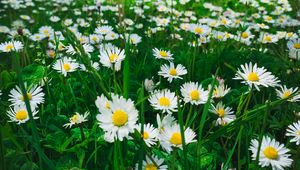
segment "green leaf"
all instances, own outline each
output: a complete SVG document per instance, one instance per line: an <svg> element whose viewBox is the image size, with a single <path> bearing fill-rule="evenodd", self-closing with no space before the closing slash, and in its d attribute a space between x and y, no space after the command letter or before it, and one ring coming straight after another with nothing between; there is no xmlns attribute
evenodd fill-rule
<svg viewBox="0 0 300 170"><path fill-rule="evenodd" d="M22 70L22 74L24 81L32 83L37 83L41 81L44 76L45 72L45 68L43 66L34 64L32 65L27 66Z"/></svg>

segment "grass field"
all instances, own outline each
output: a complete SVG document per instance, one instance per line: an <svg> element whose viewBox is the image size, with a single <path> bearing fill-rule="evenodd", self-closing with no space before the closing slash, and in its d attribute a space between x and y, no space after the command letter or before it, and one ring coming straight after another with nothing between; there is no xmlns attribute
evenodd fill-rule
<svg viewBox="0 0 300 170"><path fill-rule="evenodd" d="M298 0L130 0L49 0L1 0L0 8L0 170L56 170L82 169L89 170L128 170L132 169L145 170L192 170L223 169L251 170L270 169L276 170L287 169L300 170L300 89L300 4Z"/></svg>

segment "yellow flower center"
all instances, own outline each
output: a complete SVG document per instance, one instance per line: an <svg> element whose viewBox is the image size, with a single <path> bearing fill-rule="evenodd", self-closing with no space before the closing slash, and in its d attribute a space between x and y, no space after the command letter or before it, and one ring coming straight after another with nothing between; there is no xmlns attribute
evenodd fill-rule
<svg viewBox="0 0 300 170"><path fill-rule="evenodd" d="M289 37L291 37L295 34L292 32L291 32L287 33L288 38Z"/></svg>
<svg viewBox="0 0 300 170"><path fill-rule="evenodd" d="M295 43L294 46L294 48L299 49L300 49L300 43Z"/></svg>
<svg viewBox="0 0 300 170"><path fill-rule="evenodd" d="M157 168L154 164L150 163L151 164L147 164L145 167L145 170L157 170Z"/></svg>
<svg viewBox="0 0 300 170"><path fill-rule="evenodd" d="M22 110L17 111L15 116L16 120L25 120L27 117L28 116L27 111L22 109Z"/></svg>
<svg viewBox="0 0 300 170"><path fill-rule="evenodd" d="M203 33L203 29L199 27L196 27L194 30L196 33L201 34Z"/></svg>
<svg viewBox="0 0 300 170"><path fill-rule="evenodd" d="M71 66L69 63L67 63L63 64L63 66L64 70L68 72L69 70L70 72Z"/></svg>
<svg viewBox="0 0 300 170"><path fill-rule="evenodd" d="M243 39L247 39L249 36L250 35L246 32L243 32L241 35L241 36Z"/></svg>
<svg viewBox="0 0 300 170"><path fill-rule="evenodd" d="M162 106L169 107L170 105L170 100L166 97L161 97L159 100L159 104Z"/></svg>
<svg viewBox="0 0 300 170"><path fill-rule="evenodd" d="M108 109L110 109L110 103L108 102L106 102L105 107Z"/></svg>
<svg viewBox="0 0 300 170"><path fill-rule="evenodd" d="M171 68L169 71L169 74L173 76L176 76L177 74L177 70L175 68Z"/></svg>
<svg viewBox="0 0 300 170"><path fill-rule="evenodd" d="M272 17L268 16L266 17L266 21L271 21L272 19Z"/></svg>
<svg viewBox="0 0 300 170"><path fill-rule="evenodd" d="M288 98L291 94L291 92L289 91L285 91L283 94L283 98Z"/></svg>
<svg viewBox="0 0 300 170"><path fill-rule="evenodd" d="M32 95L29 93L27 93L27 97L29 101L30 100L32 99ZM20 98L24 103L25 99L25 96L21 96Z"/></svg>
<svg viewBox="0 0 300 170"><path fill-rule="evenodd" d="M78 115L76 114L72 116L71 119L72 122L77 123L78 121Z"/></svg>
<svg viewBox="0 0 300 170"><path fill-rule="evenodd" d="M175 145L181 145L182 143L182 141L181 134L177 132L173 133L170 139L170 142Z"/></svg>
<svg viewBox="0 0 300 170"><path fill-rule="evenodd" d="M6 51L11 51L13 48L14 47L13 44L7 44L5 48Z"/></svg>
<svg viewBox="0 0 300 170"><path fill-rule="evenodd" d="M224 117L225 113L225 112L224 108L219 108L217 111L217 112L219 116L220 117Z"/></svg>
<svg viewBox="0 0 300 170"><path fill-rule="evenodd" d="M143 133L143 137L144 139L148 139L149 137L149 133L145 131Z"/></svg>
<svg viewBox="0 0 300 170"><path fill-rule="evenodd" d="M218 35L217 38L218 39L220 40L224 38L223 37L222 35Z"/></svg>
<svg viewBox="0 0 300 170"><path fill-rule="evenodd" d="M51 58L54 58L56 54L55 55L55 51L51 50L50 49L49 53L48 53Z"/></svg>
<svg viewBox="0 0 300 170"><path fill-rule="evenodd" d="M271 36L266 35L268 36L265 37L265 41L269 42L273 41L272 40Z"/></svg>
<svg viewBox="0 0 300 170"><path fill-rule="evenodd" d="M269 159L273 159L273 160L277 159L279 155L278 156L278 151L273 147L272 146L268 146L268 148L267 146L263 152L265 156Z"/></svg>
<svg viewBox="0 0 300 170"><path fill-rule="evenodd" d="M159 54L161 57L167 57L168 55L166 51L160 51Z"/></svg>
<svg viewBox="0 0 300 170"><path fill-rule="evenodd" d="M227 24L227 20L226 19L222 19L221 22L224 26L225 25Z"/></svg>
<svg viewBox="0 0 300 170"><path fill-rule="evenodd" d="M190 92L190 96L192 100L199 100L200 96L200 94L198 90L194 90Z"/></svg>
<svg viewBox="0 0 300 170"><path fill-rule="evenodd" d="M109 55L109 58L110 62L114 62L118 59L118 55L114 53L113 53Z"/></svg>
<svg viewBox="0 0 300 170"><path fill-rule="evenodd" d="M248 80L250 81L254 81L255 82L259 81L259 77L258 77L257 73L251 72L248 76Z"/></svg>
<svg viewBox="0 0 300 170"><path fill-rule="evenodd" d="M300 130L299 131L298 129L297 134L300 135Z"/></svg>
<svg viewBox="0 0 300 170"><path fill-rule="evenodd" d="M97 37L95 36L93 36L92 39L93 41L97 41Z"/></svg>
<svg viewBox="0 0 300 170"><path fill-rule="evenodd" d="M122 126L126 124L128 120L128 116L126 112L120 109L119 109L115 111L114 112L112 116L112 121L114 125L119 127Z"/></svg>

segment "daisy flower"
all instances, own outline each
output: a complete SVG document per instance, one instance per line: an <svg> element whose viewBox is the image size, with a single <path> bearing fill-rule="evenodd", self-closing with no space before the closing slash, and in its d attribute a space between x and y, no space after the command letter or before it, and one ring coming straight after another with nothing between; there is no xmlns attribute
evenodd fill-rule
<svg viewBox="0 0 300 170"><path fill-rule="evenodd" d="M73 55L77 54L81 54L80 50L76 47L75 46L75 50L72 45L68 45L66 48L66 53ZM89 53L93 52L94 51L94 47L89 44L84 44L82 45L83 49L83 50L85 53L86 54L90 55Z"/></svg>
<svg viewBox="0 0 300 170"><path fill-rule="evenodd" d="M296 39L293 39L289 41L288 41L287 45L289 50L289 57L293 59L300 59L300 38Z"/></svg>
<svg viewBox="0 0 300 170"><path fill-rule="evenodd" d="M23 43L19 41L15 41L13 40L8 42L2 43L0 45L0 51L4 52L8 52L15 51L17 52L23 49Z"/></svg>
<svg viewBox="0 0 300 170"><path fill-rule="evenodd" d="M164 160L162 159L160 159L156 156L152 155L151 158L151 159L147 156L146 155L146 159L147 160L143 161L143 168L141 169L146 170L167 170L168 168L168 166L167 165L163 165ZM135 170L138 170L139 169L138 164L136 164L136 166Z"/></svg>
<svg viewBox="0 0 300 170"><path fill-rule="evenodd" d="M166 79L171 83L173 79L182 79L182 77L179 77L184 75L187 74L187 70L186 69L183 65L179 64L178 64L175 68L174 63L170 62L170 65L165 64L161 66L161 70L158 73L158 75L160 75L164 77L164 78L168 78Z"/></svg>
<svg viewBox="0 0 300 170"><path fill-rule="evenodd" d="M93 34L89 35L89 42L92 44L98 44L103 38L103 36L96 34Z"/></svg>
<svg viewBox="0 0 300 170"><path fill-rule="evenodd" d="M106 48L101 50L100 52L99 59L100 57L100 62L103 66L114 69L114 70L119 71L121 68L121 64L122 62L125 58L125 51L120 49L116 47L108 47Z"/></svg>
<svg viewBox="0 0 300 170"><path fill-rule="evenodd" d="M24 123L28 121L29 120L29 116L25 105L16 105L12 108L11 106L9 111L7 111L7 114L10 119L9 123L10 122L16 122L18 124ZM31 110L32 110L33 119L38 119L38 117L36 117L36 114L39 113L32 108Z"/></svg>
<svg viewBox="0 0 300 170"><path fill-rule="evenodd" d="M300 93L299 95L297 86L296 88L288 88L284 85L285 86L280 86L280 89L276 89L276 92L279 99L284 99L289 98L292 94L296 94L296 95L289 99L288 100L288 101L293 102L299 101L300 97Z"/></svg>
<svg viewBox="0 0 300 170"><path fill-rule="evenodd" d="M230 88L227 88L226 85L222 84L219 85L214 87L216 88L213 90L213 96L211 97L216 98L218 98L216 99L222 98L227 94L230 92ZM209 86L208 91L210 91L211 86Z"/></svg>
<svg viewBox="0 0 300 170"><path fill-rule="evenodd" d="M151 51L153 51L153 55L158 59L172 60L175 58L171 57L174 55L169 51L167 51L160 49L155 48Z"/></svg>
<svg viewBox="0 0 300 170"><path fill-rule="evenodd" d="M70 129L72 126L80 124L87 121L87 118L89 114L89 112L85 112L84 115L80 114L76 112L69 120L69 123L67 123L64 125L62 126L67 128L69 127Z"/></svg>
<svg viewBox="0 0 300 170"><path fill-rule="evenodd" d="M113 142L117 140L123 141L124 138L128 138L129 134L129 133L133 133L137 126L136 123L138 119L138 112L134 105L133 101L129 99L128 100L120 96L114 95L112 95L112 101L108 102L110 103L110 110L102 110L101 114L98 114L96 118L99 121L99 125L103 130L105 132L104 136L105 140L109 142Z"/></svg>
<svg viewBox="0 0 300 170"><path fill-rule="evenodd" d="M55 64L53 65L53 69L58 71L58 72L63 74L66 77L68 73L76 71L79 66L80 65L76 62L77 61L73 59L68 57L64 57L61 59L57 60Z"/></svg>
<svg viewBox="0 0 300 170"><path fill-rule="evenodd" d="M277 35L273 35L268 33L261 33L259 40L261 42L264 44L269 43L276 43L278 40L278 36Z"/></svg>
<svg viewBox="0 0 300 170"><path fill-rule="evenodd" d="M293 160L289 158L290 154L286 154L290 151L282 144L281 144L274 139L269 138L271 137L264 136L261 143L261 146L260 151L259 148L259 141L255 139L251 140L251 145L249 150L253 151L252 152L252 160L256 160L256 156L258 155L259 159L259 165L263 167L267 167L271 165L272 169L275 170L282 170L287 167L291 166ZM259 150L259 154L258 151L258 149Z"/></svg>
<svg viewBox="0 0 300 170"><path fill-rule="evenodd" d="M97 98L95 102L96 105L100 113L103 111L101 110L110 110L110 102L102 93L101 96L97 96Z"/></svg>
<svg viewBox="0 0 300 170"><path fill-rule="evenodd" d="M294 137L289 141L293 142L296 142L296 145L299 145L300 143L300 121L299 121L297 122L296 122L291 125L289 125L287 131L286 136L289 136Z"/></svg>
<svg viewBox="0 0 300 170"><path fill-rule="evenodd" d="M164 130L166 126L172 126L177 123L175 118L170 114L168 114L161 119L159 114L158 113L156 118L159 132L165 131Z"/></svg>
<svg viewBox="0 0 300 170"><path fill-rule="evenodd" d="M219 117L217 120L216 124L218 125L222 125L222 126L227 124L231 122L236 118L234 114L233 116L234 113L230 107L225 107L222 102L219 102L216 106L212 105L212 109L210 111L215 114Z"/></svg>
<svg viewBox="0 0 300 170"><path fill-rule="evenodd" d="M39 28L39 33L44 35L46 37L52 38L54 34L54 31L52 27L48 26L43 26Z"/></svg>
<svg viewBox="0 0 300 170"><path fill-rule="evenodd" d="M242 83L247 84L251 89L253 85L259 92L259 86L269 87L273 87L277 86L280 81L273 75L269 72L263 67L257 67L257 64L252 65L251 61L249 64L241 65L242 72L239 68L234 79L241 80L243 80Z"/></svg>
<svg viewBox="0 0 300 170"><path fill-rule="evenodd" d="M150 147L155 144L156 140L157 142L157 137L159 133L158 129L157 129L152 125L149 123L148 124L144 124L144 129L143 129L144 131L142 135L143 138L147 146ZM140 124L137 129L140 133L141 128L141 124Z"/></svg>
<svg viewBox="0 0 300 170"><path fill-rule="evenodd" d="M44 103L44 95L46 95L42 92L42 88L40 86L36 85L35 85L31 87L29 89L25 83L25 88L27 92L27 97L29 100L30 106L33 108L35 108L40 104ZM17 86L16 87L16 88L11 90L9 96L10 97L9 101L12 102L12 105L24 105L25 107L25 98L22 93L21 89Z"/></svg>
<svg viewBox="0 0 300 170"><path fill-rule="evenodd" d="M209 33L210 35L211 29L209 26L205 25L195 24L191 24L190 31L197 35L204 36L208 35Z"/></svg>
<svg viewBox="0 0 300 170"><path fill-rule="evenodd" d="M167 112L168 113L177 112L177 97L174 92L172 92L168 89L163 89L165 90L158 91L154 91L151 95L149 99L148 99L152 107L154 107L155 110L162 110L163 113Z"/></svg>
<svg viewBox="0 0 300 170"><path fill-rule="evenodd" d="M166 126L163 132L159 135L159 139L162 147L169 153L174 149L171 147L176 147L182 149L182 137L180 132L180 128L179 124L176 124L172 126ZM196 136L195 132L191 129L190 128L186 128L184 132L185 138L185 144L187 144L197 141L195 140L194 140Z"/></svg>
<svg viewBox="0 0 300 170"><path fill-rule="evenodd" d="M113 28L111 26L105 25L103 26L98 27L95 29L95 33L98 34L105 35L109 33L110 32L112 32Z"/></svg>
<svg viewBox="0 0 300 170"><path fill-rule="evenodd" d="M206 103L208 99L208 96L209 92L203 89L201 83L199 86L198 82L187 82L189 83L184 83L181 87L181 93L184 99L183 99L185 103L191 103L193 105L197 105Z"/></svg>

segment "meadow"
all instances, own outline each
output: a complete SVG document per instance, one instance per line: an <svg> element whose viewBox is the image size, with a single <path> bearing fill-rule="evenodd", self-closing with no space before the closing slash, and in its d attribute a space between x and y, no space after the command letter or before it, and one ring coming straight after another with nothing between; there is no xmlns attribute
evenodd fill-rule
<svg viewBox="0 0 300 170"><path fill-rule="evenodd" d="M0 170L105 170L191 170L267 170L300 169L300 61L300 0L48 0L0 0Z"/></svg>

